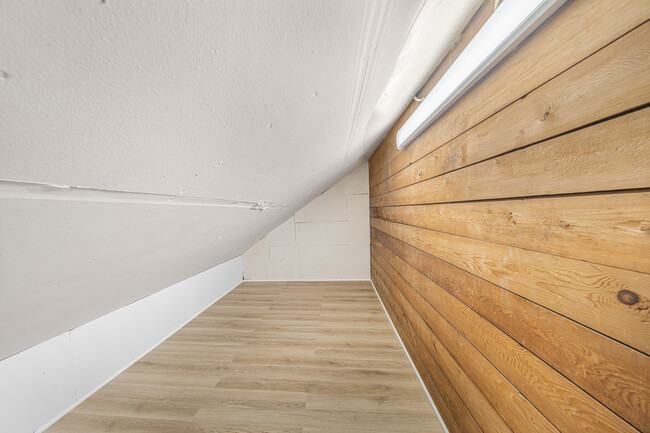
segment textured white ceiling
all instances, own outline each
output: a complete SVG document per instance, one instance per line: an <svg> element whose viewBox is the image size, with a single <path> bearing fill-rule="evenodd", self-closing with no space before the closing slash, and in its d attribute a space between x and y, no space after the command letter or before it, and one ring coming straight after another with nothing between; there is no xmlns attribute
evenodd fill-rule
<svg viewBox="0 0 650 433"><path fill-rule="evenodd" d="M443 28L429 44L444 52L479 1L475 0L342 0L338 1L200 0L5 0L0 3L0 359L236 256L357 165L375 145L413 94L413 82L421 82L435 62L423 66L403 60L394 68L419 12L427 10L424 28ZM388 114L376 109L379 98L387 91L394 99ZM365 135L372 116L372 136ZM391 80L397 74L409 82Z"/></svg>

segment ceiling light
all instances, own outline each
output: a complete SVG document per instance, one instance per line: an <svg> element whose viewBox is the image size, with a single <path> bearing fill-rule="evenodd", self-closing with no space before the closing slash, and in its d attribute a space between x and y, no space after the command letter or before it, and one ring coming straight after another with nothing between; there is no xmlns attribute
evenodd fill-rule
<svg viewBox="0 0 650 433"><path fill-rule="evenodd" d="M468 89L485 75L501 60L565 3L567 0L505 0L495 11L463 51L412 115L398 131L396 140L398 149L403 149L409 144L431 123L462 96Z"/></svg>

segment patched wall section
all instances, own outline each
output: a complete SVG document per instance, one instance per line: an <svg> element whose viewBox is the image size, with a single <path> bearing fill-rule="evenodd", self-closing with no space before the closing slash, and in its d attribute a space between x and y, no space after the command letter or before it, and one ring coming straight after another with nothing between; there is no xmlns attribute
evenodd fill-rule
<svg viewBox="0 0 650 433"><path fill-rule="evenodd" d="M369 215L368 170L367 163L363 163L352 172L304 207L248 250L243 256L244 279L251 280L340 279L369 279Z"/></svg>

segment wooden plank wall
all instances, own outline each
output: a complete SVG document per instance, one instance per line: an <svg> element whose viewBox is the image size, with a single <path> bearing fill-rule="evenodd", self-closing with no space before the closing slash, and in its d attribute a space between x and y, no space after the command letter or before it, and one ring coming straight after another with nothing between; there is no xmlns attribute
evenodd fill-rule
<svg viewBox="0 0 650 433"><path fill-rule="evenodd" d="M372 280L450 432L650 432L650 21L650 3L646 0L572 0L402 152L395 148L395 133L417 106L413 101L370 159ZM458 43L422 90L428 92L493 11L493 1L487 1L469 24Z"/></svg>

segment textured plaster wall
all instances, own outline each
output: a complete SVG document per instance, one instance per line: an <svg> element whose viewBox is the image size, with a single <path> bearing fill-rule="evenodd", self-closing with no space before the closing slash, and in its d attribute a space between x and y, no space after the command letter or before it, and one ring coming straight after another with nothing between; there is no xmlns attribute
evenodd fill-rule
<svg viewBox="0 0 650 433"><path fill-rule="evenodd" d="M380 138L415 92L413 85L428 75L437 55L452 43L476 0L237 0L1 0L0 5L0 360L208 269L240 254L368 157ZM320 234L300 246L305 258L331 250L320 262L351 253L339 245L317 245ZM344 219L323 214L322 219L294 222L322 224L319 230L330 230ZM273 245L272 258L279 264L293 262L285 245ZM297 264L286 275L299 275Z"/></svg>
<svg viewBox="0 0 650 433"><path fill-rule="evenodd" d="M115 376L160 343L174 332L241 282L242 268L241 258L238 257L215 267L69 331L65 332L17 354L0 361L0 433L25 433L40 432Z"/></svg>

